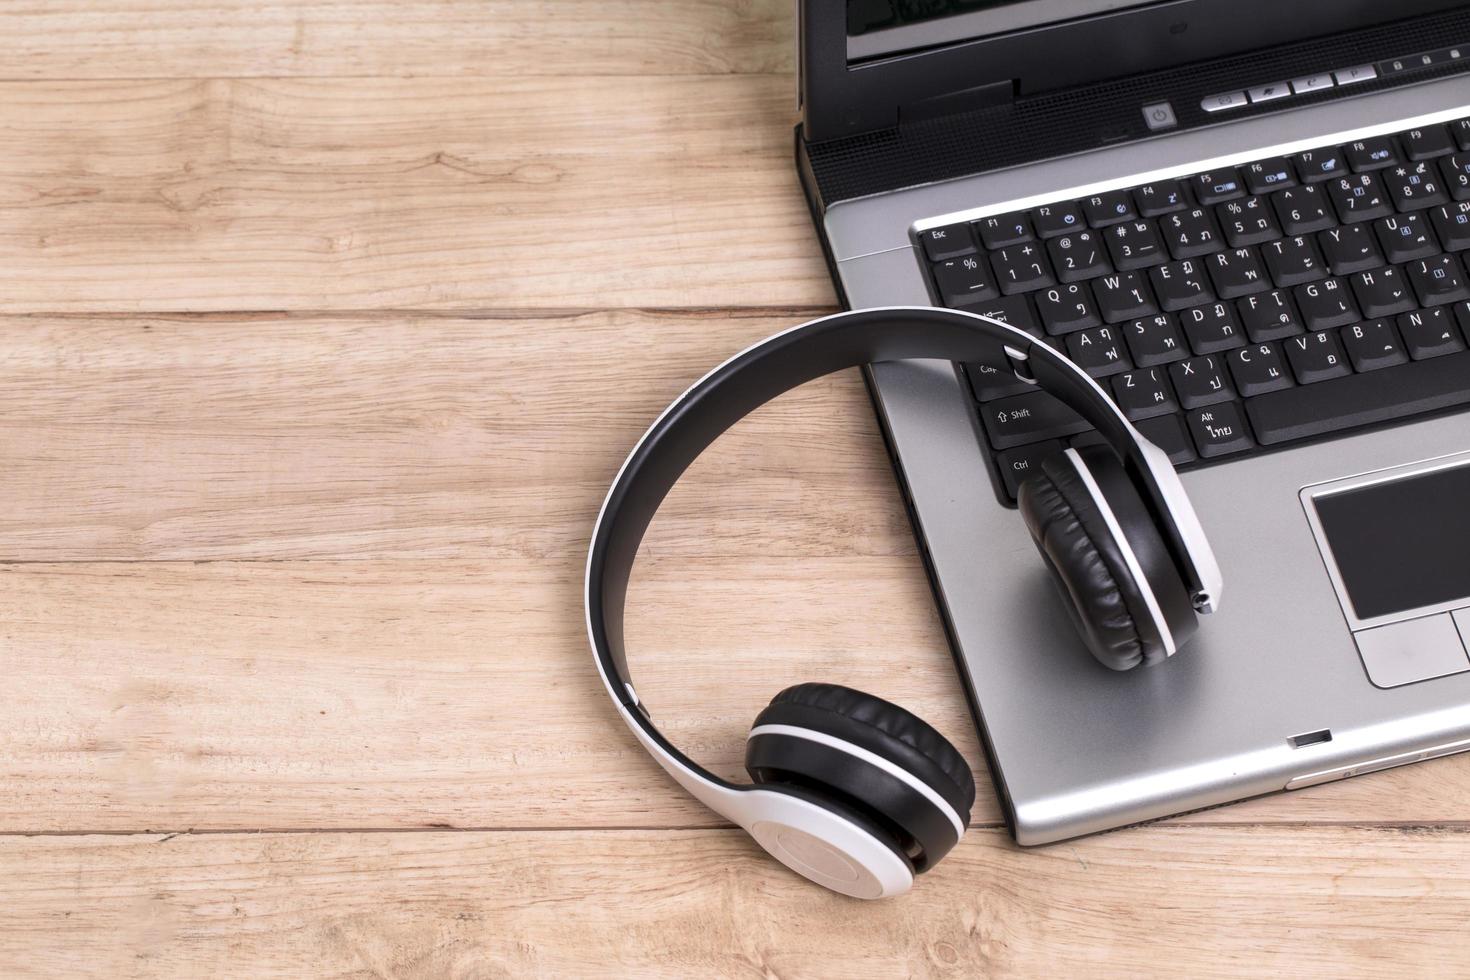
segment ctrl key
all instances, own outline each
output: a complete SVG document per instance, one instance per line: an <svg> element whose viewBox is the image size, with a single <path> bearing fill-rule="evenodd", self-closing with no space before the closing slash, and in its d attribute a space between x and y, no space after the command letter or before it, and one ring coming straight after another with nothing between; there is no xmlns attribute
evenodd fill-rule
<svg viewBox="0 0 1470 980"><path fill-rule="evenodd" d="M1248 449L1255 444L1235 402L1226 402L1186 412L1187 426L1202 457L1210 458L1222 456Z"/></svg>
<svg viewBox="0 0 1470 980"><path fill-rule="evenodd" d="M1010 498L1015 499L1018 495L1020 484L1034 474L1040 472L1042 463L1048 457L1062 451L1062 444L1057 440L1050 440L1020 447L999 453L997 459L1006 490Z"/></svg>
<svg viewBox="0 0 1470 980"><path fill-rule="evenodd" d="M998 451L1044 440L1080 433L1091 428L1090 424L1047 392L1036 391L990 401L979 406L979 412L991 444Z"/></svg>

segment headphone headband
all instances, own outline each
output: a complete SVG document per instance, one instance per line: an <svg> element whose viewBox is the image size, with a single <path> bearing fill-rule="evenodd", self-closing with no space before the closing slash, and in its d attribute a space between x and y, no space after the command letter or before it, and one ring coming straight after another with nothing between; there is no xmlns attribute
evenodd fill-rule
<svg viewBox="0 0 1470 980"><path fill-rule="evenodd" d="M634 731L667 768L673 764L719 787L728 786L680 754L653 726L632 685L624 648L623 621L627 585L639 544L660 503L684 471L720 434L767 401L810 380L844 369L890 360L935 359L963 362L992 358L999 343L1021 379L1049 392L1093 425L1119 456L1157 522L1196 607L1207 612L1219 601L1220 574L1201 528L1166 455L1139 434L1091 377L1042 341L999 320L961 311L924 307L892 307L837 313L795 326L737 354L694 384L659 416L628 456L607 494L594 529L586 568L585 599L589 638L604 682Z"/></svg>

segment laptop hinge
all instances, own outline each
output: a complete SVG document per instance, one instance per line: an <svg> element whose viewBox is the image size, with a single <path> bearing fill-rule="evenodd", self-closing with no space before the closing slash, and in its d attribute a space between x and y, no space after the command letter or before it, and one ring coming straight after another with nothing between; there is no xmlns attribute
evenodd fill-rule
<svg viewBox="0 0 1470 980"><path fill-rule="evenodd" d="M930 98L901 107L899 114L899 125L933 118L974 111L1011 103L1016 99L1017 80L1011 79L996 82Z"/></svg>

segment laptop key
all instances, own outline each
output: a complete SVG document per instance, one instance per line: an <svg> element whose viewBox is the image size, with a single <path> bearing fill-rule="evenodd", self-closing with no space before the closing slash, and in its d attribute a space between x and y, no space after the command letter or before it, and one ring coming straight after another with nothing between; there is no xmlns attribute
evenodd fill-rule
<svg viewBox="0 0 1470 980"><path fill-rule="evenodd" d="M981 403L1034 390L1033 386L1017 377L1003 351L997 350L991 358L984 361L968 362L964 365L974 397Z"/></svg>
<svg viewBox="0 0 1470 980"><path fill-rule="evenodd" d="M1038 243L1029 242L991 252L991 258L996 278L1003 293L1010 294L1033 291L1054 284L1055 280L1045 249Z"/></svg>
<svg viewBox="0 0 1470 980"><path fill-rule="evenodd" d="M1088 221L1093 227L1102 227L1138 217L1129 190L1123 189L1099 194L1083 200L1082 207Z"/></svg>
<svg viewBox="0 0 1470 980"><path fill-rule="evenodd" d="M1400 315L1395 322L1405 343L1406 350L1412 360L1423 360L1455 353L1466 349L1466 345L1456 329L1456 324L1443 306L1433 309L1411 312ZM1460 307L1465 304L1458 304L1455 309L1455 319L1463 323Z"/></svg>
<svg viewBox="0 0 1470 980"><path fill-rule="evenodd" d="M1022 295L1012 295L960 306L957 308L1003 321L1010 325L1039 337L1042 332L1028 296Z"/></svg>
<svg viewBox="0 0 1470 980"><path fill-rule="evenodd" d="M1410 130L1403 134L1403 143L1409 160L1416 161L1428 159L1452 153L1456 147L1446 127L1442 125L1433 125L1426 127Z"/></svg>
<svg viewBox="0 0 1470 980"><path fill-rule="evenodd" d="M1229 401L1208 407L1185 412L1186 423L1201 457L1210 458L1231 454L1252 448L1255 444L1240 413L1239 402Z"/></svg>
<svg viewBox="0 0 1470 980"><path fill-rule="evenodd" d="M1055 397L1043 391L1033 391L992 401L980 407L980 415L992 446L998 449L1007 449L1026 444L1083 432L1092 426Z"/></svg>
<svg viewBox="0 0 1470 980"><path fill-rule="evenodd" d="M1092 286L1099 310L1107 323L1114 323L1154 314L1159 312L1147 282L1139 271L1126 271L1103 276L1093 281Z"/></svg>
<svg viewBox="0 0 1470 980"><path fill-rule="evenodd" d="M1441 179L1439 170L1431 161L1421 161L1384 170L1384 179L1391 198L1400 211L1415 211L1448 203L1449 195Z"/></svg>
<svg viewBox="0 0 1470 980"><path fill-rule="evenodd" d="M1329 270L1336 276L1377 268L1385 263L1372 229L1367 224L1354 224L1324 231L1318 234L1317 241Z"/></svg>
<svg viewBox="0 0 1470 980"><path fill-rule="evenodd" d="M1470 248L1470 201L1460 201L1455 203L1444 205L1431 212L1431 222L1445 251L1456 252Z"/></svg>
<svg viewBox="0 0 1470 980"><path fill-rule="evenodd" d="M1262 248L1263 259L1274 283L1279 287L1293 286L1327 277L1327 270L1312 238L1297 236L1272 242Z"/></svg>
<svg viewBox="0 0 1470 980"><path fill-rule="evenodd" d="M1142 186L1134 192L1139 214L1145 217L1155 217L1181 210L1189 207L1189 197L1181 181L1177 180L1168 180Z"/></svg>
<svg viewBox="0 0 1470 980"><path fill-rule="evenodd" d="M950 306L961 306L992 298L1000 294L990 266L985 257L980 255L971 255L942 262L933 267L934 278L943 302Z"/></svg>
<svg viewBox="0 0 1470 980"><path fill-rule="evenodd" d="M1356 172L1375 170L1396 165L1400 162L1400 157L1394 138L1385 135L1352 142L1344 149L1349 166Z"/></svg>
<svg viewBox="0 0 1470 980"><path fill-rule="evenodd" d="M1053 336L1101 326L1102 320L1096 309L1091 291L1083 283L1072 283L1052 287L1035 294L1033 298L1045 331Z"/></svg>
<svg viewBox="0 0 1470 980"><path fill-rule="evenodd" d="M1228 299L1268 290L1271 284L1265 268L1256 249L1245 247L1229 251L1218 252L1207 257L1205 261L1217 293L1222 298Z"/></svg>
<svg viewBox="0 0 1470 980"><path fill-rule="evenodd" d="M1409 264L1406 268L1409 279L1419 300L1419 306L1430 307L1470 299L1470 286L1466 285L1463 266L1454 255L1440 255Z"/></svg>
<svg viewBox="0 0 1470 980"><path fill-rule="evenodd" d="M1305 151L1297 154L1295 158L1296 168L1303 182L1310 184L1342 176L1347 173L1347 167L1338 148L1333 146L1320 149Z"/></svg>
<svg viewBox="0 0 1470 980"><path fill-rule="evenodd" d="M1218 302L1182 311L1179 315L1181 325L1195 354L1208 354L1243 346L1246 342L1246 338L1232 304Z"/></svg>
<svg viewBox="0 0 1470 980"><path fill-rule="evenodd" d="M1139 433L1168 455L1172 463L1176 465L1190 462L1198 458L1192 441L1185 430L1181 418L1177 415L1166 415L1139 421L1135 426Z"/></svg>
<svg viewBox="0 0 1470 980"><path fill-rule="evenodd" d="M1333 204L1344 222L1366 221L1394 214L1394 208L1383 186L1381 175L1373 173L1359 173L1326 183Z"/></svg>
<svg viewBox="0 0 1470 980"><path fill-rule="evenodd" d="M1470 116L1448 124L1450 134L1459 150L1470 150Z"/></svg>
<svg viewBox="0 0 1470 980"><path fill-rule="evenodd" d="M1167 311L1175 311L1211 302L1215 297L1208 277L1200 259L1185 259L1160 265L1150 271L1150 278L1160 305Z"/></svg>
<svg viewBox="0 0 1470 980"><path fill-rule="evenodd" d="M1075 202L1060 202L1034 208L1031 213L1031 222L1037 234L1045 240L1080 230L1087 226L1080 207Z"/></svg>
<svg viewBox="0 0 1470 980"><path fill-rule="evenodd" d="M1233 399L1236 394L1231 383L1224 360L1211 356L1202 356L1169 365L1168 370L1180 403L1186 409L1192 409Z"/></svg>
<svg viewBox="0 0 1470 980"><path fill-rule="evenodd" d="M1013 213L991 216L977 220L973 224L987 250L994 250L1030 241L1033 237L1029 218L1025 212L1013 212Z"/></svg>
<svg viewBox="0 0 1470 980"><path fill-rule="evenodd" d="M1407 362L1409 358L1402 340L1392 322L1386 319L1378 319L1346 327L1341 333L1342 343L1353 370L1359 372L1364 372Z"/></svg>
<svg viewBox="0 0 1470 980"><path fill-rule="evenodd" d="M1179 408L1163 368L1145 368L1121 373L1112 378L1111 385L1114 400L1130 420L1134 421L1177 412Z"/></svg>
<svg viewBox="0 0 1470 980"><path fill-rule="evenodd" d="M1179 259L1195 257L1218 251L1225 247L1225 241L1211 211L1199 208L1167 215L1160 222L1161 232L1174 258Z"/></svg>
<svg viewBox="0 0 1470 980"><path fill-rule="evenodd" d="M1099 239L1099 231L1080 231L1076 233L1048 241L1047 249L1059 280L1063 282L1072 282L1092 278L1110 271L1112 267L1105 249Z"/></svg>
<svg viewBox="0 0 1470 980"><path fill-rule="evenodd" d="M931 262L937 262L973 253L977 249L968 224L960 223L932 229L920 233L919 238L926 255Z"/></svg>
<svg viewBox="0 0 1470 980"><path fill-rule="evenodd" d="M1306 385L1347 375L1351 373L1335 331L1321 331L1288 339L1283 345L1294 374L1299 384Z"/></svg>
<svg viewBox="0 0 1470 980"><path fill-rule="evenodd" d="M1439 167L1447 188L1454 200L1459 201L1470 200L1470 153L1461 152L1440 160Z"/></svg>
<svg viewBox="0 0 1470 980"><path fill-rule="evenodd" d="M1359 320L1359 312L1350 288L1345 280L1338 278L1330 278L1320 282L1307 284L1296 288L1293 292L1297 307L1308 330L1322 330L1344 326Z"/></svg>
<svg viewBox="0 0 1470 980"><path fill-rule="evenodd" d="M1381 269L1361 272L1352 277L1351 281L1353 290L1365 318L1372 319L1397 314L1414 308L1415 302L1401 271L1392 265Z"/></svg>
<svg viewBox="0 0 1470 980"><path fill-rule="evenodd" d="M1376 220L1373 225L1388 262L1398 264L1434 255L1441 251L1425 217L1419 214L1400 215Z"/></svg>
<svg viewBox="0 0 1470 980"><path fill-rule="evenodd" d="M1053 439L1004 451L997 455L998 466L1007 492L1012 499L1017 497L1021 483L1034 474L1040 472L1042 464L1046 458L1064 451L1060 440Z"/></svg>
<svg viewBox="0 0 1470 980"><path fill-rule="evenodd" d="M1303 333L1304 328L1286 290L1273 290L1266 293L1245 297L1238 301L1237 306L1249 339L1257 344Z"/></svg>
<svg viewBox="0 0 1470 980"><path fill-rule="evenodd" d="M1251 196L1219 205L1216 209L1228 243L1233 247L1262 243L1280 237L1282 233L1272 209L1263 197Z"/></svg>
<svg viewBox="0 0 1470 980"><path fill-rule="evenodd" d="M1430 359L1261 395L1246 402L1246 413L1259 441L1266 445L1319 436L1350 428L1393 421L1422 413L1470 404L1470 350Z"/></svg>
<svg viewBox="0 0 1470 980"><path fill-rule="evenodd" d="M1190 182L1200 205L1212 205L1244 196L1245 190L1243 181L1238 171L1233 168L1224 168L1195 175Z"/></svg>
<svg viewBox="0 0 1470 980"><path fill-rule="evenodd" d="M1141 367L1160 365L1183 359L1189 356L1189 349L1173 316L1168 314L1157 314L1150 317L1140 317L1126 324L1123 329L1134 363Z"/></svg>
<svg viewBox="0 0 1470 980"><path fill-rule="evenodd" d="M1300 235L1325 229L1334 226L1337 222L1331 211L1327 193L1314 184L1300 187L1283 189L1271 195L1273 205L1278 215L1283 233L1287 235Z"/></svg>
<svg viewBox="0 0 1470 980"><path fill-rule="evenodd" d="M1106 229L1105 234L1114 265L1119 270L1139 269L1164 263L1168 257L1158 229L1151 219L1134 219L1114 225Z"/></svg>
<svg viewBox="0 0 1470 980"><path fill-rule="evenodd" d="M1288 387L1295 384L1278 344L1267 343L1240 348L1226 356L1236 388L1241 396L1247 398Z"/></svg>
<svg viewBox="0 0 1470 980"><path fill-rule="evenodd" d="M1255 195L1265 194L1270 191L1296 185L1296 179L1292 166L1286 158L1278 156L1252 163L1244 168L1244 177L1248 192Z"/></svg>
<svg viewBox="0 0 1470 980"><path fill-rule="evenodd" d="M1100 327L1068 335L1066 339L1066 350L1070 359L1094 378L1102 378L1126 371L1132 367L1120 336L1121 331L1112 327Z"/></svg>

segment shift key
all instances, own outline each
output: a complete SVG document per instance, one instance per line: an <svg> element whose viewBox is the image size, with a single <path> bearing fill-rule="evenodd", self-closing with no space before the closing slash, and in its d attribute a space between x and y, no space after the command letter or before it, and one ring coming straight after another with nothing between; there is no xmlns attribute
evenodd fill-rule
<svg viewBox="0 0 1470 980"><path fill-rule="evenodd" d="M1091 425L1053 396L1042 391L1034 391L981 404L979 410L992 446L997 449L1005 449L1038 441L1081 433L1090 429Z"/></svg>

